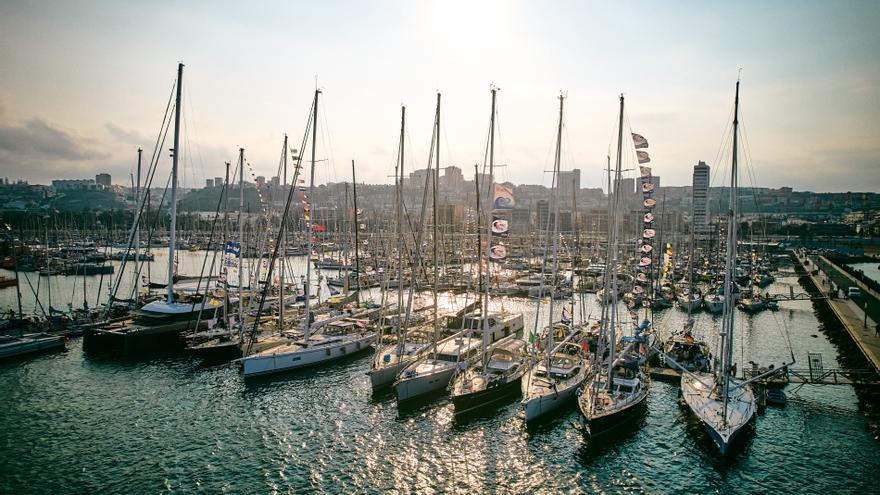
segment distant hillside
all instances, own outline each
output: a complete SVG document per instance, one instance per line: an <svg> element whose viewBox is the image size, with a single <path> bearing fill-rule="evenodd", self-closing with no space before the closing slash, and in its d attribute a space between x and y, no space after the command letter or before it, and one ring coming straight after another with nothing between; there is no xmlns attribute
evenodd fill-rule
<svg viewBox="0 0 880 495"><path fill-rule="evenodd" d="M51 199L51 208L60 211L106 210L119 209L125 209L126 205L122 198L113 192L108 190L71 190L60 193Z"/></svg>
<svg viewBox="0 0 880 495"><path fill-rule="evenodd" d="M222 188L204 188L190 191L178 202L178 210L184 212L214 212L217 208L218 202L220 199ZM256 188L251 185L246 185L244 191L244 201L245 211L255 212L260 209L260 200ZM237 187L234 187L230 194L228 203L229 211L238 211L239 199L239 191ZM225 202L219 206L222 212Z"/></svg>

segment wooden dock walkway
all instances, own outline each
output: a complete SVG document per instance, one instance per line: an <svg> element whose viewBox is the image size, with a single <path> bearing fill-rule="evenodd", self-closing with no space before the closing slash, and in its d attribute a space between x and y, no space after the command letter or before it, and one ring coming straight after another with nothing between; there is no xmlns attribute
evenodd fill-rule
<svg viewBox="0 0 880 495"><path fill-rule="evenodd" d="M871 318L866 316L865 311L861 308L851 299L830 298L830 283L827 275L818 268L815 263L799 253L795 253L798 260L807 272L813 283L823 296L828 297L827 302L834 313L873 368L875 372L880 373L880 337L877 333L876 328L877 323ZM845 291L846 287L840 287ZM853 283L854 286L859 284Z"/></svg>
<svg viewBox="0 0 880 495"><path fill-rule="evenodd" d="M880 381L872 370L851 370L835 368L831 369L818 368L796 369L788 368L769 378L758 380L757 383L769 387L782 387L789 384L840 385L855 385L880 386ZM676 383L680 382L681 372L672 369L655 367L649 367L648 372L654 380ZM766 368L752 370L748 369L743 370L743 379L749 379L767 371Z"/></svg>

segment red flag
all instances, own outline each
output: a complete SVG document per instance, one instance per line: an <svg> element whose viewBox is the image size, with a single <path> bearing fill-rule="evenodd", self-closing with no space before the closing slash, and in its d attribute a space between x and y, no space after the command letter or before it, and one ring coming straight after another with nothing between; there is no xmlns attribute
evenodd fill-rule
<svg viewBox="0 0 880 495"><path fill-rule="evenodd" d="M327 227L323 225L318 224L314 224L314 230L318 232L322 232L327 230Z"/></svg>

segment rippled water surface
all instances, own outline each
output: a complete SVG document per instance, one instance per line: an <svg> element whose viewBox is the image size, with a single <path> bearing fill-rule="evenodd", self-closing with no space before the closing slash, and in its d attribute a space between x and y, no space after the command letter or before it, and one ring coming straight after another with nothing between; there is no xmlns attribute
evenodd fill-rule
<svg viewBox="0 0 880 495"><path fill-rule="evenodd" d="M715 493L877 493L874 474L880 470L880 447L868 432L853 389L847 386L807 386L790 395L786 408L767 408L732 455L720 459L697 423L678 403L678 386L654 381L645 412L631 424L599 437L588 438L580 431L580 415L573 406L541 424L526 428L516 400L482 416L454 420L451 403L441 399L401 411L391 395L372 396L368 379L369 353L322 368L289 373L245 382L235 364L208 366L188 356L169 356L138 360L117 360L84 355L79 341L72 341L68 351L0 364L0 493L448 493L579 493L584 492ZM835 349L823 334L810 301L783 303L783 309L741 319L737 340L740 363L753 359L766 364L790 359L785 335L790 335L796 357L803 362L807 352L821 352L829 368L835 365ZM658 318L658 326L672 328L683 323L687 315L672 309ZM711 337L717 330L717 321L702 313L697 318L697 330ZM796 279L784 277L771 291L786 292ZM507 302L528 309L532 302Z"/></svg>

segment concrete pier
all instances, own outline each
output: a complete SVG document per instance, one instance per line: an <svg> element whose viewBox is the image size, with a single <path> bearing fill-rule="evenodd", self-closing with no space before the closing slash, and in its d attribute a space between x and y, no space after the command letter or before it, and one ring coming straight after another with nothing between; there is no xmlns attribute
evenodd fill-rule
<svg viewBox="0 0 880 495"><path fill-rule="evenodd" d="M862 301L857 302L846 298L846 289L850 286L860 287L863 294L876 298L880 297L863 284L850 277L841 268L836 275L839 279L841 275L852 280L851 284L845 287L841 287L839 281L834 285L842 290L832 298L830 288L832 281L827 273L820 269L815 262L801 252L795 252L796 257L805 270L815 286L824 296L828 296L827 302L834 313L875 371L880 373L880 337L876 329L877 321L866 315ZM823 257L823 262L831 266L835 265Z"/></svg>

